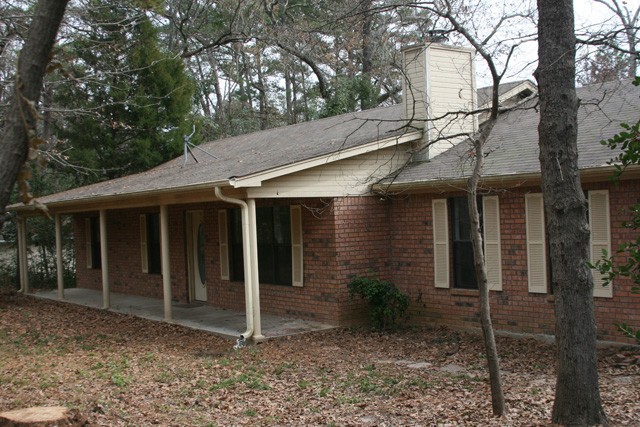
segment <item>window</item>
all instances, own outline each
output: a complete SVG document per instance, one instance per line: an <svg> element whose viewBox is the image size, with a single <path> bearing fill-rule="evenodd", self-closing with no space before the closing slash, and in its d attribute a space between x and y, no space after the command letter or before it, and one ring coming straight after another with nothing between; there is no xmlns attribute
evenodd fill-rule
<svg viewBox="0 0 640 427"><path fill-rule="evenodd" d="M242 228L241 209L230 209L228 212L228 217L229 253L229 278L233 281L244 281L243 243Z"/></svg>
<svg viewBox="0 0 640 427"><path fill-rule="evenodd" d="M161 274L161 250L160 227L159 213L152 213L140 215L140 235L142 272L152 274Z"/></svg>
<svg viewBox="0 0 640 427"><path fill-rule="evenodd" d="M548 253L548 245L546 241L546 231L544 221L544 210L542 193L535 193L525 195L527 243L528 274L529 292L536 293L548 293L550 279ZM590 257L592 262L600 258L604 249L610 252L609 198L608 190L588 191L588 219L591 232L590 251ZM602 276L594 271L594 297L612 297L612 285L604 287Z"/></svg>
<svg viewBox="0 0 640 427"><path fill-rule="evenodd" d="M92 217L85 220L86 251L86 267L92 269L101 269L101 254L100 231L99 217Z"/></svg>
<svg viewBox="0 0 640 427"><path fill-rule="evenodd" d="M467 197L457 197L449 200L450 213L452 233L452 251L453 273L454 288L467 289L478 289L477 283L476 274L474 265L473 246L471 240L471 221L469 215ZM478 203L480 216L482 219L482 213L481 204Z"/></svg>
<svg viewBox="0 0 640 427"><path fill-rule="evenodd" d="M274 206L256 208L256 217L258 261L259 278L261 283L295 286L302 286L302 244L301 211L300 206ZM221 278L236 281L244 281L244 267L242 225L241 210L237 208L219 212L220 233L221 269Z"/></svg>
<svg viewBox="0 0 640 427"><path fill-rule="evenodd" d="M432 203L434 254L434 285L439 288L449 288L452 280L454 288L465 289L477 289L477 284L475 270L473 262L473 251L470 237L471 233L470 219L468 213L466 197L446 199L434 199ZM499 201L497 196L484 196L479 204L483 233L484 250L489 286L489 290L502 290L502 277L500 231ZM450 262L453 268L450 271Z"/></svg>

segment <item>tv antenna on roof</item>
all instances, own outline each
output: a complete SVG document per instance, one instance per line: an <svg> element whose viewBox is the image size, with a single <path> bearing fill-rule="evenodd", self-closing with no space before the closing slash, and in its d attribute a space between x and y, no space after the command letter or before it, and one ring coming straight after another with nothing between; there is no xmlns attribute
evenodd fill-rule
<svg viewBox="0 0 640 427"><path fill-rule="evenodd" d="M186 166L188 159L188 154L191 154L196 163L199 163L197 159L192 150L192 148L197 149L210 156L214 158L214 159L218 159L218 157L212 154L190 142L191 139L195 133L196 128L194 123L192 133L186 136L184 140L184 161L183 166Z"/></svg>

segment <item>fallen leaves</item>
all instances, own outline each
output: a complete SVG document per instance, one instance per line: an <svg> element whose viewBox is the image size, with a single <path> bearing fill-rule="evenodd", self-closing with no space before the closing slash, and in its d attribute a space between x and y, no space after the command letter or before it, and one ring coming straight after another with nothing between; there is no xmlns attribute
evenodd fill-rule
<svg viewBox="0 0 640 427"><path fill-rule="evenodd" d="M232 341L204 332L88 308L15 295L0 295L0 411L30 406L64 406L79 410L95 426L150 425L241 425L440 426L516 426L549 425L555 383L553 347L540 341L498 338L506 397L510 412L504 419L492 418L488 383L480 336L442 329L387 333L342 329L275 339L234 352ZM640 369L637 349L604 349L601 355L601 393L612 425L637 425L640 415Z"/></svg>

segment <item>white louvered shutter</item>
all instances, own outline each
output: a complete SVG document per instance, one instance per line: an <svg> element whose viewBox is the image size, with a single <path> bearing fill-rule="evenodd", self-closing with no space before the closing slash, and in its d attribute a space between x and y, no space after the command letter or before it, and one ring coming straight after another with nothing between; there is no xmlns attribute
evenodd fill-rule
<svg viewBox="0 0 640 427"><path fill-rule="evenodd" d="M528 273L528 290L532 293L547 293L547 250L546 243L543 196L542 193L533 193L525 195L526 227L527 251Z"/></svg>
<svg viewBox="0 0 640 427"><path fill-rule="evenodd" d="M302 215L301 206L295 205L290 207L291 231L292 261L292 285L296 287L303 287L304 276L303 263L303 243L302 238L303 234L302 225Z"/></svg>
<svg viewBox="0 0 640 427"><path fill-rule="evenodd" d="M148 264L148 254L147 237L147 233L146 214L141 214L140 217L140 241L141 259L142 273L149 273Z"/></svg>
<svg viewBox="0 0 640 427"><path fill-rule="evenodd" d="M591 232L590 253L591 262L594 263L603 257L603 250L607 250L607 254L611 255L610 221L609 212L609 195L608 190L599 190L597 191L589 191L588 195L589 199L589 223ZM594 287L594 296L612 298L612 283L605 287L602 275L593 269Z"/></svg>
<svg viewBox="0 0 640 427"><path fill-rule="evenodd" d="M85 238L86 246L85 250L86 254L86 267L89 269L93 268L93 262L92 264L93 257L92 250L93 244L92 246L91 219L86 217L85 222Z"/></svg>
<svg viewBox="0 0 640 427"><path fill-rule="evenodd" d="M502 291L502 275L500 223L499 202L498 196L486 196L482 198L483 204L483 226L484 248L485 259L489 289L493 291Z"/></svg>
<svg viewBox="0 0 640 427"><path fill-rule="evenodd" d="M229 280L230 276L229 269L229 254L228 231L227 211L224 209L220 209L218 213L219 241L220 251L220 264L221 280Z"/></svg>
<svg viewBox="0 0 640 427"><path fill-rule="evenodd" d="M433 199L432 204L433 243L434 263L434 285L438 288L450 288L449 279L450 275L449 270L449 231L448 222L447 199Z"/></svg>

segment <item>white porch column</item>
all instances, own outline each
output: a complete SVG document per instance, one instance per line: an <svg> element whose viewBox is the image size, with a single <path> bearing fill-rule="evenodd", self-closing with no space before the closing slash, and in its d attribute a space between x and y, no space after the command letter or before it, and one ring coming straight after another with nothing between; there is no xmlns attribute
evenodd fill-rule
<svg viewBox="0 0 640 427"><path fill-rule="evenodd" d="M100 228L100 240L101 262L102 277L103 297L103 309L107 309L110 308L110 290L109 275L108 252L107 219L106 209L101 209L99 218Z"/></svg>
<svg viewBox="0 0 640 427"><path fill-rule="evenodd" d="M25 294L29 293L28 261L27 250L26 227L26 220L22 217L17 217L16 223L17 223L18 252L19 273L20 287L20 291Z"/></svg>
<svg viewBox="0 0 640 427"><path fill-rule="evenodd" d="M164 321L168 322L172 322L172 307L171 302L172 298L171 279L169 248L169 236L168 213L168 209L167 205L160 205L160 224L161 246L161 263L163 287L164 311Z"/></svg>
<svg viewBox="0 0 640 427"><path fill-rule="evenodd" d="M57 295L59 300L64 300L64 290L63 267L62 238L61 221L60 214L55 214L55 229L56 251L57 284L58 290Z"/></svg>
<svg viewBox="0 0 640 427"><path fill-rule="evenodd" d="M255 199L247 199L247 203L249 214L249 233L250 251L251 273L251 284L253 301L254 332L253 336L254 340L259 340L264 338L261 331L260 297L259 292L259 279L258 256L257 231L257 225Z"/></svg>

